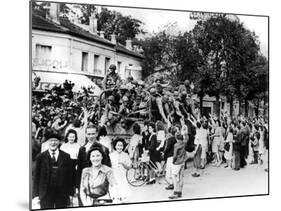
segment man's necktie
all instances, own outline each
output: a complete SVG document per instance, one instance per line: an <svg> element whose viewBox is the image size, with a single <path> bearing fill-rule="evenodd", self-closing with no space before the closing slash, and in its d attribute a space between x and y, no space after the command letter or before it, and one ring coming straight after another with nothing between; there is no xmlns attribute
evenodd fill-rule
<svg viewBox="0 0 281 211"><path fill-rule="evenodd" d="M53 164L55 164L56 163L55 152L52 152L52 157L51 155L52 163Z"/></svg>

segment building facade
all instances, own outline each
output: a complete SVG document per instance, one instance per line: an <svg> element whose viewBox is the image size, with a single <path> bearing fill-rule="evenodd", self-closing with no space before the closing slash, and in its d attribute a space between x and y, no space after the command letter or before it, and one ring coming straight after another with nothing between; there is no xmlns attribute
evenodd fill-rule
<svg viewBox="0 0 281 211"><path fill-rule="evenodd" d="M133 50L131 41L127 39L126 46L117 43L115 35L112 35L110 40L105 39L103 32L98 33L89 27L96 27L91 24L82 26L65 19L59 18L58 10L55 3L51 3L50 11L51 17L47 18L38 15L34 13L32 15L32 74L40 77L40 84L37 89L42 89L50 88L66 79L73 79L74 82L85 81L89 80L99 85L107 72L109 66L114 63L117 67L117 71L123 80L129 76L133 76L137 80L142 80L142 70L141 66L144 56L138 52ZM91 21L96 23L97 21ZM88 85L86 83L82 85Z"/></svg>

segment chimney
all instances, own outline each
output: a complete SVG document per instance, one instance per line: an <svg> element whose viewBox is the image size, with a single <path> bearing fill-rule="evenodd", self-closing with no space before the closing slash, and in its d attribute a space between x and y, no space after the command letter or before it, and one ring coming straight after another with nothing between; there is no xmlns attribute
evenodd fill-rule
<svg viewBox="0 0 281 211"><path fill-rule="evenodd" d="M133 51L138 52L139 50L139 46L137 45L133 45Z"/></svg>
<svg viewBox="0 0 281 211"><path fill-rule="evenodd" d="M104 38L104 34L105 32L104 31L100 31L100 37L103 38Z"/></svg>
<svg viewBox="0 0 281 211"><path fill-rule="evenodd" d="M132 40L131 39L127 39L126 42L126 47L128 50L132 50Z"/></svg>
<svg viewBox="0 0 281 211"><path fill-rule="evenodd" d="M116 39L116 35L114 34L109 35L111 36L111 41L114 45L115 44L117 43Z"/></svg>
<svg viewBox="0 0 281 211"><path fill-rule="evenodd" d="M143 47L141 46L139 46L138 53L143 54L144 52Z"/></svg>
<svg viewBox="0 0 281 211"><path fill-rule="evenodd" d="M49 14L48 18L54 22L58 24L60 23L59 19L60 9L60 4L58 3L50 3L49 10Z"/></svg>
<svg viewBox="0 0 281 211"><path fill-rule="evenodd" d="M89 31L94 34L97 34L97 24L98 18L97 20L96 15L94 11L89 18Z"/></svg>

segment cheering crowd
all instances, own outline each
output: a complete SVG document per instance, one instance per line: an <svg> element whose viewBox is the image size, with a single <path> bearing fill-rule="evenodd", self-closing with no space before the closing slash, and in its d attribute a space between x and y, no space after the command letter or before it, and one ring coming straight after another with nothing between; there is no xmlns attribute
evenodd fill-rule
<svg viewBox="0 0 281 211"><path fill-rule="evenodd" d="M106 195L115 203L125 203L131 195L131 188L126 179L126 171L135 166L143 155L148 155L150 160L157 167L157 171L150 171L147 175L147 185L154 185L157 175L164 175L168 183L166 190L173 190L170 199L182 198L184 172L187 167L188 154L193 153L194 172L191 173L194 178L202 176L201 171L208 165L228 168L236 171L244 168L249 164L260 164L267 172L268 132L268 123L262 118L248 118L240 116L233 118L223 114L218 117L210 114L206 116L200 115L193 99L191 84L187 81L177 87L173 87L168 83L164 83L160 77L156 77L152 84L147 85L140 81L135 81L132 77L128 77L126 81L122 81L119 75L115 71L117 66L111 65L103 83L103 94L97 97L93 95L90 88L77 93L72 92L73 84L69 81L40 95L32 94L32 150L33 206L40 208L53 208L79 206L92 206L97 204L98 199ZM124 134L130 134L129 139L113 134L120 134L122 130Z"/></svg>

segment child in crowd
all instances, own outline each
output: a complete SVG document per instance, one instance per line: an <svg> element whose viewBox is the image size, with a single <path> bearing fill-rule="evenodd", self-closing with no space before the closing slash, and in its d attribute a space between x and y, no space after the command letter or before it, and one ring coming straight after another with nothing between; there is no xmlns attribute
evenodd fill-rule
<svg viewBox="0 0 281 211"><path fill-rule="evenodd" d="M174 199L181 198L182 196L182 191L184 183L183 184L184 174L184 166L187 156L185 149L186 142L184 142L184 139L182 134L178 132L176 134L176 138L177 142L174 146L173 160L172 165L172 174L173 180L174 190L173 194L168 198L170 199Z"/></svg>

